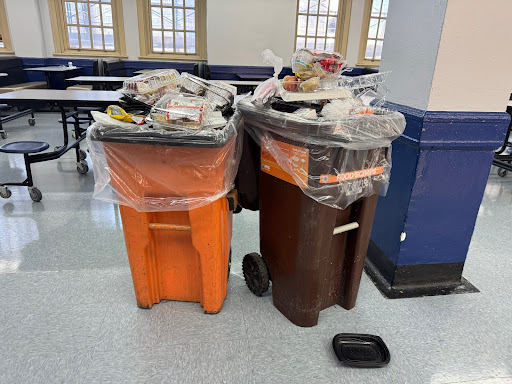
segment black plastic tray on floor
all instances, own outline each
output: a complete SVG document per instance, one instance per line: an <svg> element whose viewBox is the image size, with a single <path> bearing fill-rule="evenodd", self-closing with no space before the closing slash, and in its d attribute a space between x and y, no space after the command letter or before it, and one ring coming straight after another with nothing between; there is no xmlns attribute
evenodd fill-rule
<svg viewBox="0 0 512 384"><path fill-rule="evenodd" d="M336 355L339 360L346 365L351 366L366 368L381 367L389 363L390 359L390 352L382 339L378 336L363 334L355 334L344 333L336 335L333 339L333 347Z"/></svg>

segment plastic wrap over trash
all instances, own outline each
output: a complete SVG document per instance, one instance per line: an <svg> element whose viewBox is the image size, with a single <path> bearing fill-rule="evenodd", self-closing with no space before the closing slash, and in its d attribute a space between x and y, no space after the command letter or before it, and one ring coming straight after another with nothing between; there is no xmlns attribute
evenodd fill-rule
<svg viewBox="0 0 512 384"><path fill-rule="evenodd" d="M159 100L152 109L149 116L151 121L158 125L163 129L177 129L181 128L192 129L200 129L208 123L209 118L213 111L214 107L206 98L187 94L171 94L166 95Z"/></svg>
<svg viewBox="0 0 512 384"><path fill-rule="evenodd" d="M251 100L253 102L256 104L261 105L267 104L272 97L279 96L280 85L281 86L278 76L282 70L283 66L283 59L275 55L270 49L267 49L262 52L263 62L264 64L268 64L274 66L274 72L273 76L257 86L258 87L254 90L254 94Z"/></svg>
<svg viewBox="0 0 512 384"><path fill-rule="evenodd" d="M367 106L371 105L377 107L382 107L384 104L388 93L388 90L384 83L391 72L389 71L359 76L344 76L339 78L337 82L339 87L352 90L353 96L359 99L363 104Z"/></svg>
<svg viewBox="0 0 512 384"><path fill-rule="evenodd" d="M180 78L181 86L181 92L205 97L216 109L226 112L232 105L237 92L236 87L223 82L218 82L214 83L193 75L187 73L183 73Z"/></svg>
<svg viewBox="0 0 512 384"><path fill-rule="evenodd" d="M360 113L366 111L366 107L365 107L360 99L356 98L346 98L344 99L335 99L325 104L321 111L321 115L327 120L335 121L344 118L350 114Z"/></svg>
<svg viewBox="0 0 512 384"><path fill-rule="evenodd" d="M326 51L306 48L300 48L292 55L291 62L292 71L301 79L306 80L316 77L321 79L326 78L336 78L340 74L346 66L346 62L341 54L337 52Z"/></svg>
<svg viewBox="0 0 512 384"><path fill-rule="evenodd" d="M95 180L94 197L106 201L128 206L140 212L172 211L185 211L206 205L226 195L233 187L241 152L241 134L238 127L242 115L237 111L222 129L205 128L201 130L168 130L157 127L120 124L93 123L87 132L87 141L93 165Z"/></svg>
<svg viewBox="0 0 512 384"><path fill-rule="evenodd" d="M373 114L347 115L335 121L309 120L296 115L254 105L246 99L239 102L238 107L243 116L242 125L261 147L261 171L298 186L308 196L321 203L340 209L344 209L359 198L385 192L389 182L391 166L391 142L402 134L405 127L405 120L402 114L382 108L373 108Z"/></svg>
<svg viewBox="0 0 512 384"><path fill-rule="evenodd" d="M342 72L346 66L346 62L340 53L304 48L299 48L293 55L291 61L291 68L295 75L289 75L284 77L281 83L280 96L286 101L325 99L341 98L351 96L347 89L342 89L338 84L337 78Z"/></svg>
<svg viewBox="0 0 512 384"><path fill-rule="evenodd" d="M120 92L129 97L140 102L150 105L152 105L164 95L170 92L176 91L179 84L179 73L173 69L160 69L144 73L124 81L123 86Z"/></svg>

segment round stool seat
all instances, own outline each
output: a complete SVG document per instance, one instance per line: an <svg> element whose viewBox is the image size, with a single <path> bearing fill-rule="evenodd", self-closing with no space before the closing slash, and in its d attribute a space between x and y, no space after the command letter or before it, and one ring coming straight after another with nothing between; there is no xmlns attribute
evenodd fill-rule
<svg viewBox="0 0 512 384"><path fill-rule="evenodd" d="M5 144L0 147L0 152L9 153L25 154L41 152L49 148L49 144L45 142L33 141L21 141L17 142L13 142Z"/></svg>

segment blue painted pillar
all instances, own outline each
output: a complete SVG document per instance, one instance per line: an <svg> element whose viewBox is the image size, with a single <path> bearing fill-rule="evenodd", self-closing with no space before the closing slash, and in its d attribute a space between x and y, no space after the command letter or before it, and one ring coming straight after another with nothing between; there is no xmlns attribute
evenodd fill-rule
<svg viewBox="0 0 512 384"><path fill-rule="evenodd" d="M366 271L382 291L389 297L407 297L429 294L443 294L476 289L462 277L462 271L491 165L494 150L502 144L511 117L505 111L512 84L500 83L498 78L474 85L478 92L467 86L476 78L471 75L477 68L453 67L453 62L468 62L467 57L475 53L458 48L468 43L464 39L472 39L472 32L487 35L489 46L480 62L491 59L492 52L499 52L501 47L492 37L505 31L506 24L486 30L484 25L501 20L497 15L504 9L485 10L467 9L461 1L431 0L393 0L389 8L381 71L392 70L388 84L391 90L388 106L403 113L408 121L403 136L393 143L391 183L387 195L379 199L367 259Z"/></svg>

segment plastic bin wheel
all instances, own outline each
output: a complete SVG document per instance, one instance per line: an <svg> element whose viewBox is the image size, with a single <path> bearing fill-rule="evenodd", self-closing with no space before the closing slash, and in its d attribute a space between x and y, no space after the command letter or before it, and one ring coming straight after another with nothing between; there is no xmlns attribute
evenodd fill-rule
<svg viewBox="0 0 512 384"><path fill-rule="evenodd" d="M86 174L88 171L89 170L87 162L85 160L81 160L81 161L77 163L77 171L81 174Z"/></svg>
<svg viewBox="0 0 512 384"><path fill-rule="evenodd" d="M245 255L242 266L243 268L243 274L247 285L251 292L255 294L256 296L260 296L268 290L269 286L270 278L267 265L262 257L257 253L252 253Z"/></svg>
<svg viewBox="0 0 512 384"><path fill-rule="evenodd" d="M38 202L41 201L42 197L42 193L41 192L38 188L34 187L29 187L29 194L31 198L34 202Z"/></svg>
<svg viewBox="0 0 512 384"><path fill-rule="evenodd" d="M87 154L84 150L80 149L79 152L79 156L80 160L85 160L87 158Z"/></svg>
<svg viewBox="0 0 512 384"><path fill-rule="evenodd" d="M35 119L36 118L30 118L29 117L28 122L30 126L34 126L36 122Z"/></svg>
<svg viewBox="0 0 512 384"><path fill-rule="evenodd" d="M498 168L497 172L498 176L503 177L505 177L506 176L508 172L507 170L502 168Z"/></svg>
<svg viewBox="0 0 512 384"><path fill-rule="evenodd" d="M0 196L5 199L9 199L7 198L11 197L12 193L10 189L6 187L0 187Z"/></svg>
<svg viewBox="0 0 512 384"><path fill-rule="evenodd" d="M7 133L5 131L2 131L1 133L0 131L0 135L2 139L6 139L7 137Z"/></svg>

